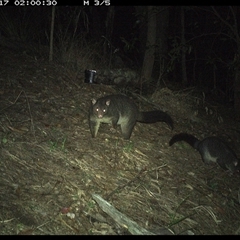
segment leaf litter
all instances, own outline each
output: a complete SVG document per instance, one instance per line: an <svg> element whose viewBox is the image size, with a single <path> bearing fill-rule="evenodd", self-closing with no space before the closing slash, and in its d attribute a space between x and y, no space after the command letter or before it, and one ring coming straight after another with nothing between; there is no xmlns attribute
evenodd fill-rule
<svg viewBox="0 0 240 240"><path fill-rule="evenodd" d="M85 235L128 234L130 230L120 225L102 209L93 198L93 194L99 195L132 221L148 231L157 234L163 227L173 234L240 234L240 221L239 176L230 176L216 165L204 165L198 153L186 145L180 143L169 148L168 143L173 134L184 131L194 134L200 138L211 135L219 135L225 137L239 156L239 123L233 119L231 110L206 101L201 94L196 94L195 89L175 91L165 87L146 98L135 94L133 99L145 110L159 108L169 113L174 121L174 130L170 131L165 123L147 124L136 123L130 142L121 139L120 129L112 133L110 125L101 125L97 138L91 139L87 118L89 105L92 97L99 97L117 92L113 87L105 85L90 85L84 83L82 74L79 79L71 78L71 73L61 66L35 60L23 54L13 54L12 59L8 55L0 71L0 106L0 138L1 142L0 183L0 234L39 235L72 235L81 234Z"/></svg>

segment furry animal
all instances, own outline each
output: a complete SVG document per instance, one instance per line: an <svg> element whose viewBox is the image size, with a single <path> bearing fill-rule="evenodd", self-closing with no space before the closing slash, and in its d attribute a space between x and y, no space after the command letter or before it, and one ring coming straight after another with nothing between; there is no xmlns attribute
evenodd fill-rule
<svg viewBox="0 0 240 240"><path fill-rule="evenodd" d="M196 137L190 134L185 133L181 133L173 136L169 142L170 147L171 146L175 143L179 141L184 141L187 143L199 152L201 156L204 163L212 163L210 162L218 163L220 167L224 169L229 170L234 173L235 172L240 170L240 162L235 153L228 145L219 138L214 136L209 137L205 138L202 140L197 139Z"/></svg>
<svg viewBox="0 0 240 240"><path fill-rule="evenodd" d="M136 122L149 123L162 122L166 122L171 129L173 129L173 121L171 117L166 113L160 110L151 111L147 112L143 112L139 111L135 103L128 97L124 95L116 94L118 95L110 95L97 99L92 99L92 104L89 111L89 125L92 137L96 137L101 123L111 123L115 129L120 124L122 135L124 139L130 139L132 132Z"/></svg>

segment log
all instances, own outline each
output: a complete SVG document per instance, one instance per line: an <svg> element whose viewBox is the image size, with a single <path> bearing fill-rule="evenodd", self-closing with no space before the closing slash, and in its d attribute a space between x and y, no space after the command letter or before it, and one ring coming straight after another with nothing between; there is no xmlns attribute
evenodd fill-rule
<svg viewBox="0 0 240 240"><path fill-rule="evenodd" d="M137 235L155 235L155 234L138 225L135 221L133 221L127 217L127 216L120 212L108 202L106 201L98 195L96 194L92 194L93 199L97 202L101 209L106 213L115 221L121 226L126 229L132 234Z"/></svg>

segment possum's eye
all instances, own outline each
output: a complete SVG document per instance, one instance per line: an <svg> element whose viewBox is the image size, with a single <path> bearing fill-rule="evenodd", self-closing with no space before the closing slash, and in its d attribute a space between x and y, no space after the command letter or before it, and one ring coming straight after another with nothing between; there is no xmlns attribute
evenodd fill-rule
<svg viewBox="0 0 240 240"><path fill-rule="evenodd" d="M99 110L99 108L96 108L97 113Z"/></svg>

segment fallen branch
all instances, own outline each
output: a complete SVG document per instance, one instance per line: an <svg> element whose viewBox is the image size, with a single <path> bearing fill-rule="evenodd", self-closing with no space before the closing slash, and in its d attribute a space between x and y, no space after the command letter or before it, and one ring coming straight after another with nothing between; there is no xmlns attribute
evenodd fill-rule
<svg viewBox="0 0 240 240"><path fill-rule="evenodd" d="M154 233L150 232L147 230L138 225L137 223L131 220L126 216L113 207L113 206L98 195L96 194L92 194L93 199L98 203L102 210L115 220L119 225L128 230L131 234L138 235L155 235Z"/></svg>

